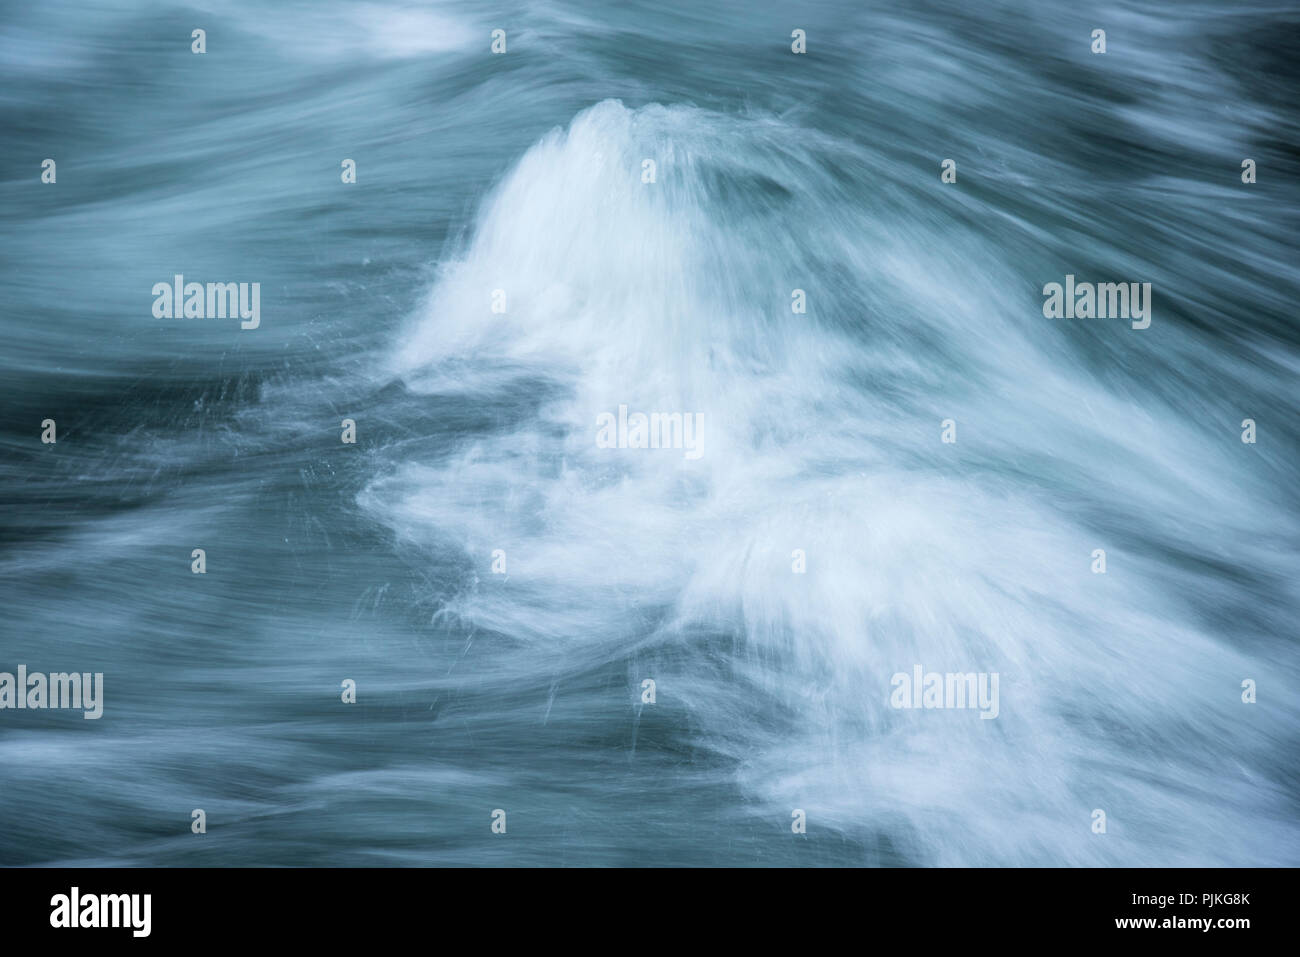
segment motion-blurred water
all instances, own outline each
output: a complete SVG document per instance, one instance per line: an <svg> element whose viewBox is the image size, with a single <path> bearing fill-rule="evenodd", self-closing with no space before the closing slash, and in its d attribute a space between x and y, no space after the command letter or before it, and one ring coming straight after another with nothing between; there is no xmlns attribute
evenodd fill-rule
<svg viewBox="0 0 1300 957"><path fill-rule="evenodd" d="M0 30L3 486L0 670L104 672L105 714L0 710L0 864L617 864L1300 865L1296 616L1300 534L1295 63L1300 10L1261 3L445 3L223 3L217 8L120 2L7 5ZM1000 716L890 708L890 675L914 666L1001 674ZM1153 323L1044 319L1041 288L1065 277L1153 283ZM262 324L153 318L151 286L178 273L193 281L261 282ZM704 455L596 448L595 417L618 408L702 413ZM190 574L191 549L207 550L207 574ZM1240 441L1242 419L1258 420L1258 444ZM1107 54L1089 52L1092 29L1107 30ZM343 418L357 421L357 445L339 442ZM790 52L792 29L807 30L808 54ZM39 182L43 158L57 160L57 184ZM942 159L957 160L958 183L940 183ZM58 444L39 442L44 418L57 420ZM207 54L190 53L192 29L207 30ZM206 810L208 833L189 832L193 808ZM494 28L507 31L507 54L489 53ZM1241 184L1244 157L1258 162L1258 183ZM339 701L343 678L357 681L357 704ZM508 812L507 834L490 833L494 808ZM342 159L357 161L357 184L340 182ZM1241 703L1242 680L1257 681L1258 704Z"/></svg>

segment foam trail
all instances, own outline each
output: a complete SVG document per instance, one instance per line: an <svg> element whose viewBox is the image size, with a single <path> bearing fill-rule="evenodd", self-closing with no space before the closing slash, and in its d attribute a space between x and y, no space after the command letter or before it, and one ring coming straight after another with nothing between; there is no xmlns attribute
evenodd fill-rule
<svg viewBox="0 0 1300 957"><path fill-rule="evenodd" d="M496 666L515 677L551 668L556 647L575 663L635 655L657 665L660 693L686 699L708 745L734 758L754 814L785 816L795 807L867 844L874 835L912 863L961 864L1284 862L1296 849L1282 791L1259 786L1275 744L1240 723L1234 677L1261 673L1262 661L1203 628L1183 594L1219 586L1173 556L1216 539L1243 561L1277 566L1277 516L1266 497L1242 499L1253 478L1226 446L1165 406L1122 402L1038 329L1026 330L1011 267L989 246L964 248L955 263L932 226L877 217L826 169L861 164L844 144L802 135L775 118L601 102L531 148L484 205L462 254L449 261L391 364L415 392L483 400L499 390L533 389L537 404L435 464L401 462L362 497L375 514L417 543L456 543L472 562L501 547L510 558L508 583L460 592L447 609L476 627L526 640ZM889 707L889 677L921 663L929 670L1000 673L1002 713L992 722L968 712L910 712ZM595 417L622 404L640 410L701 411L708 424L698 462L676 451L597 448ZM1089 813L1100 806L1112 819L1108 841L1089 833ZM953 416L962 430L956 446L939 443L940 420ZM1089 554L1107 544L1110 572L1092 575ZM807 316L788 308L794 287L812 291ZM658 182L641 183L641 158L658 158ZM807 552L808 573L792 574L792 550ZM505 314L488 309L494 289L508 294ZM858 168L857 190L871 192L870 170ZM1169 558L1137 546L1157 539Z"/></svg>

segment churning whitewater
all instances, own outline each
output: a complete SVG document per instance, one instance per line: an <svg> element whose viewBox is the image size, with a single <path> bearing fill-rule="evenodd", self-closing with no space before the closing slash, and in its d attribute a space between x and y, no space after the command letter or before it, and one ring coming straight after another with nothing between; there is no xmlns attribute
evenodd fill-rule
<svg viewBox="0 0 1300 957"><path fill-rule="evenodd" d="M650 676L660 695L678 698L705 747L733 766L752 814L778 820L793 807L850 838L928 864L1282 863L1295 847L1284 794L1255 787L1250 773L1266 773L1270 745L1236 720L1237 696L1214 691L1220 675L1258 673L1259 663L1203 629L1182 595L1204 589L1203 573L1161 561L1140 546L1145 528L1167 549L1196 550L1210 515L1237 515L1224 548L1266 563L1277 514L1239 495L1255 479L1231 446L1199 433L1171 408L1136 408L1099 385L1041 324L1026 324L1011 265L992 247L950 256L956 238L917 209L907 217L871 201L868 169L849 179L830 171L856 168L852 147L761 115L728 116L680 106L633 109L606 100L532 147L484 204L463 251L450 258L390 363L410 391L472 403L519 395L512 412L435 461L394 460L361 501L402 538L458 550L484 570L498 548L509 563L504 578L487 575L448 598L442 610L485 643L479 680L557 684L600 661L627 662L629 688ZM917 661L1001 673L1003 708L995 723L891 709L887 679ZM593 438L595 416L622 403L638 409L701 410L709 423L698 460L605 450ZM1120 841L1102 842L1079 823L1105 804ZM971 426L954 448L938 442L939 422L952 413ZM1087 556L1099 540L1110 546L1111 574L1093 577ZM811 288L806 316L780 306L794 286ZM653 188L636 177L643 156L660 157ZM593 724L618 721L616 699L587 714ZM508 308L492 315L485 304L490 290L505 289ZM801 552L808 571L791 574Z"/></svg>
<svg viewBox="0 0 1300 957"><path fill-rule="evenodd" d="M1294 637L1300 585L1300 443L1295 84L1294 15L1252 2L1169 11L1154 2L1040 3L609 4L579 1L227 3L220 11L70 2L10 9L0 42L7 147L0 400L0 606L0 864L220 866L1300 865L1300 678Z"/></svg>

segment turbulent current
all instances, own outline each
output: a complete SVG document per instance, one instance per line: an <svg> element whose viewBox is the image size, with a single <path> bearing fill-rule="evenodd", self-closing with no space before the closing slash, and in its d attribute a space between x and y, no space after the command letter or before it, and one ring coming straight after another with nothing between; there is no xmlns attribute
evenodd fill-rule
<svg viewBox="0 0 1300 957"><path fill-rule="evenodd" d="M365 4L10 6L0 27L4 237L0 670L103 673L103 717L50 709L0 710L0 864L1300 865L1300 699L1295 622L1300 588L1300 373L1295 13L1247 5L1000 3L490 3ZM242 330L237 318L156 318L151 288L180 274L197 282L260 283L260 326ZM1066 279L1150 284L1148 328L1114 317L1046 318L1043 287ZM925 672L997 675L996 709L900 707L894 676ZM639 449L626 424L640 414L685 423L689 441ZM191 53L191 29L205 28L207 53ZM40 182L43 158L57 160L57 183Z"/></svg>

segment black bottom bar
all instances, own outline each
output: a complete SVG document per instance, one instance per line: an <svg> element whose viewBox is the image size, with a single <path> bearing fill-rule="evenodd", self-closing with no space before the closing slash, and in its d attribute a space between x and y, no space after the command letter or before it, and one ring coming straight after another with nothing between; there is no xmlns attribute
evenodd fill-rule
<svg viewBox="0 0 1300 957"><path fill-rule="evenodd" d="M827 943L845 932L860 942L904 935L907 951L934 944L989 944L1127 940L1136 946L1249 945L1280 940L1292 922L1294 871L1261 869L935 870L689 871L296 869L12 869L0 871L0 911L7 944L34 937L52 943L75 934L77 944L161 942L165 944L257 942L335 945L351 941L399 941L424 928L465 935L460 944L518 939L536 945L558 933L566 944L583 938L616 946L679 947L719 935L732 943L752 939L768 945L784 934Z"/></svg>

